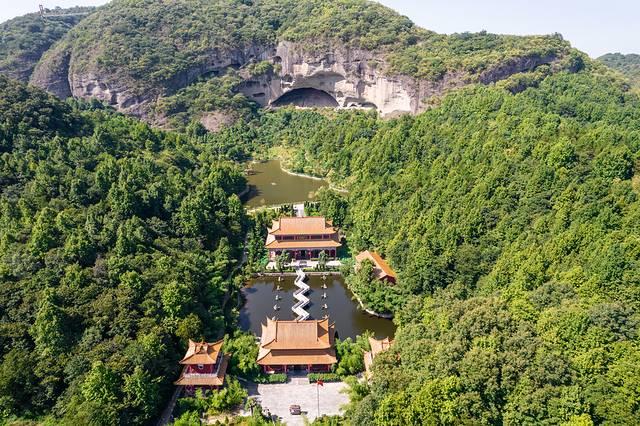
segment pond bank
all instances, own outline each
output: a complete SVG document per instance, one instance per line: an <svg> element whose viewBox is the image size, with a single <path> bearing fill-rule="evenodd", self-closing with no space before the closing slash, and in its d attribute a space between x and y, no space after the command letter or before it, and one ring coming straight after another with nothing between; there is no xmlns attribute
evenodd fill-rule
<svg viewBox="0 0 640 426"><path fill-rule="evenodd" d="M317 180L324 181L329 183L329 189L337 192L344 193L348 193L349 191L345 189L338 187L327 178L323 178L310 175L302 173L294 172L285 168L282 164L283 159L280 159L280 167L283 172L293 176L301 177L311 179Z"/></svg>
<svg viewBox="0 0 640 426"><path fill-rule="evenodd" d="M365 306L360 298L357 294L352 292L355 298L358 302L360 306L360 308L369 314L381 318L391 320L394 318L394 314L384 314L378 313L365 307Z"/></svg>

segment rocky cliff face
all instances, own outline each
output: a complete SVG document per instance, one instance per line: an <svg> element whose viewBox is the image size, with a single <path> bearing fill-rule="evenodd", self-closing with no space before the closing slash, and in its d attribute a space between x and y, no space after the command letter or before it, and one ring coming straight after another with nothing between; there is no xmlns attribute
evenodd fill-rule
<svg viewBox="0 0 640 426"><path fill-rule="evenodd" d="M215 75L228 68L239 68L257 57L266 58L263 47L251 46L245 50L212 51L206 63L192 68L175 76L158 87L141 93L134 82L125 76L115 75L93 64L78 66L78 58L74 58L74 51L66 45L58 45L43 58L36 68L30 82L61 98L73 97L80 98L95 98L105 102L122 112L146 118L151 106L159 97L169 95L207 75Z"/></svg>
<svg viewBox="0 0 640 426"><path fill-rule="evenodd" d="M383 72L385 65L374 52L349 49L340 46L328 48L322 51L308 51L304 46L288 42L280 42L267 59L276 64L276 72L255 78L249 78L238 89L250 98L264 106L272 106L288 94L305 89L313 89L324 92L333 98L339 108L376 108L384 117L394 114L416 112L420 109L414 82L409 79L398 78L387 75Z"/></svg>
<svg viewBox="0 0 640 426"><path fill-rule="evenodd" d="M400 75L391 75L385 72L387 68L383 55L366 50L348 49L343 46L334 46L321 51L310 51L302 45L288 42L280 42L269 57L264 58L278 65L277 72L256 78L247 78L245 82L239 89L242 93L264 106L278 105L280 100L297 91L301 92L305 89L313 89L325 92L333 98L339 108L375 108L384 118L405 113L417 113L427 109L429 99L441 96L450 90L461 87L475 80L468 74L461 72L448 72L438 80L422 80ZM489 84L519 73L532 70L541 65L553 63L558 58L551 55L523 57L508 61L488 70L476 77L480 83ZM308 106L313 106L313 102L309 102ZM318 106L323 106L321 99Z"/></svg>
<svg viewBox="0 0 640 426"><path fill-rule="evenodd" d="M283 41L274 46L254 46L228 51L212 51L206 63L175 76L156 89L141 93L133 89L134 85L105 71L87 71L75 65L73 54L66 46L60 45L46 55L35 70L31 82L60 97L95 98L105 101L123 112L147 118L151 106L160 97L169 95L206 75L217 75L229 68L238 69L245 79L237 90L264 107L273 107L288 103L300 106L336 106L340 108L361 108L376 109L384 118L406 113L417 113L426 109L428 100L469 83L470 75L460 72L447 74L437 81L419 80L406 76L389 75L386 71L387 67L382 54L362 49L350 49L340 45L311 50L300 44ZM497 81L515 73L531 70L542 64L553 62L556 58L550 56L525 58L508 62L485 72L476 78L485 84ZM274 71L258 76L252 76L242 70L246 65L257 61L270 61L274 66Z"/></svg>

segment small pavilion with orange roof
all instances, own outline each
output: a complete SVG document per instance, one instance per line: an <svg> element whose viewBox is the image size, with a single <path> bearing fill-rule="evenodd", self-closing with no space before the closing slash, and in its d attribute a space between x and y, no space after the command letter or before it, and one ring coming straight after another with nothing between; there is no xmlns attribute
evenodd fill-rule
<svg viewBox="0 0 640 426"><path fill-rule="evenodd" d="M379 340L369 336L369 342L371 350L364 353L365 376L370 379L372 375L371 367L376 356L380 353L390 348L393 344L393 340L391 340L387 337L383 339Z"/></svg>
<svg viewBox="0 0 640 426"><path fill-rule="evenodd" d="M224 381L229 358L229 356L222 353L223 339L213 343L189 341L189 347L184 357L180 362L184 367L180 376L174 385L184 386L188 394L194 393L196 389L216 389L224 385Z"/></svg>
<svg viewBox="0 0 640 426"><path fill-rule="evenodd" d="M374 273L377 279L382 281L386 281L390 283L395 283L397 278L396 274L386 261L377 253L366 250L355 256L356 264L355 266L357 270L365 259L370 260L374 266Z"/></svg>

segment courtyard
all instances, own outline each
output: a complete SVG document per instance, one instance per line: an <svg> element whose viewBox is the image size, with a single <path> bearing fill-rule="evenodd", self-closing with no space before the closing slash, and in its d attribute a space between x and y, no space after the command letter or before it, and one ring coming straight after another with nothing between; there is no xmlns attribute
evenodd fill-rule
<svg viewBox="0 0 640 426"><path fill-rule="evenodd" d="M249 387L249 397L260 403L264 412L276 416L286 424L294 426L304 424L304 416L311 422L318 416L318 403L317 392L319 392L319 415L337 415L342 413L342 406L346 405L349 401L348 395L342 391L348 387L344 382L326 383L318 389L316 384L310 384L306 377L292 377L288 383L282 384L261 384ZM300 405L303 415L291 415L288 408L294 404Z"/></svg>

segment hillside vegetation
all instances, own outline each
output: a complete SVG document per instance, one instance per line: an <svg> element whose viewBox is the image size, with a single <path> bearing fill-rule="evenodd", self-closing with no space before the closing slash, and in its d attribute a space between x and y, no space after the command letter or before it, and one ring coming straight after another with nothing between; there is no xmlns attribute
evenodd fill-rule
<svg viewBox="0 0 640 426"><path fill-rule="evenodd" d="M213 155L201 139L156 131L135 120L86 105L69 106L41 92L0 77L0 354L0 418L56 416L52 424L147 424L156 418L172 390L188 338L218 339L225 333L225 295L233 285L227 278L239 254L246 218L237 195L246 185L240 168Z"/></svg>
<svg viewBox="0 0 640 426"><path fill-rule="evenodd" d="M216 50L227 51L255 46L258 53L279 40L304 42L308 49L320 48L327 43L341 42L351 47L394 52L390 60L392 71L420 76L436 76L443 71L463 69L477 73L511 57L537 55L559 55L568 49L568 44L556 36L536 37L501 36L483 33L447 36L420 29L405 17L377 3L364 0L213 0L182 0L171 2L115 0L77 27L70 36L75 60L75 72L95 68L101 71L115 72L132 79L141 87L156 87L189 70L205 64Z"/></svg>
<svg viewBox="0 0 640 426"><path fill-rule="evenodd" d="M215 339L236 329L237 311L226 303L241 282L230 277L247 233L247 262L256 266L264 256L264 233L270 214L247 217L237 195L245 186L241 162L272 152L283 152L288 169L326 177L349 192L322 191L318 209L345 231L349 249L379 251L399 274L397 285L379 284L363 273L349 275L346 281L369 308L394 314L398 328L393 347L376 358L372 383L350 383L351 402L343 419L328 419L323 424L384 425L636 425L640 408L640 99L620 76L571 49L558 35L534 37L498 36L484 33L443 36L421 29L385 7L362 0L175 0L117 0L77 24L42 60L72 51L72 71L107 72L143 93L174 87L174 91L155 106L183 133L165 132L107 109L100 102L59 101L40 90L0 77L0 422L59 424L152 425L171 394L187 338ZM293 40L316 50L335 43L379 51L389 72L438 80L449 72L465 74L468 84L482 80L485 71L499 74L495 84L472 84L448 94L425 113L382 121L374 112L294 109L260 110L234 91L243 72L272 72L263 62L187 84L181 78L204 67L216 51L270 46L279 40ZM236 351L230 371L256 370L254 339L246 334L228 345ZM215 133L193 120L200 112L227 109L242 118ZM510 75L500 67L517 58L540 57L556 58L530 72ZM223 395L243 395L236 381ZM194 405L190 423L199 424L199 407Z"/></svg>
<svg viewBox="0 0 640 426"><path fill-rule="evenodd" d="M619 71L628 78L636 89L640 89L640 55L636 54L629 54L625 55L620 53L609 53L598 58L598 60L610 67Z"/></svg>
<svg viewBox="0 0 640 426"><path fill-rule="evenodd" d="M24 82L28 81L37 63L41 57L54 43L60 39L86 15L79 15L42 19L38 13L32 13L0 23L0 73ZM66 9L56 9L55 13L89 12L94 8L82 7Z"/></svg>
<svg viewBox="0 0 640 426"><path fill-rule="evenodd" d="M159 124L179 124L185 115L196 119L211 111L235 112L220 96L203 105L188 105L170 98L167 103L183 108L168 108L157 103L183 90L198 91L192 85L219 86L218 78L230 70L239 71L242 77L231 89L235 92L261 62L268 62L269 70L265 74L277 80L283 76L276 76L280 58L274 54L278 43L286 41L311 54L327 55L331 52L356 52L381 74L438 83L426 98L437 97L449 88L447 81L453 80L452 87L478 82L486 83L501 79L521 69L532 69L541 64L553 64L553 70L580 69L584 60L559 34L523 37L489 34L485 32L442 35L417 27L407 18L375 2L364 0L184 0L161 2L153 0L114 0L85 19L44 55L35 71L32 82L61 96L98 96L121 109ZM418 84L406 83L409 92Z"/></svg>
<svg viewBox="0 0 640 426"><path fill-rule="evenodd" d="M323 113L291 110L267 114L255 128L246 129L267 144L282 145L293 154L288 161L293 169L327 176L349 188L347 217L339 220L344 223L352 250L375 249L385 254L399 273L399 285L362 284L362 277L348 280L370 308L395 312L399 327L394 348L377 361L372 387L355 387L347 419L357 425L456 424L633 424L640 414L640 395L635 367L640 360L639 332L640 316L640 180L637 173L640 154L640 99L626 92L623 83L590 70L575 74L563 73L544 78L538 85L515 95L501 86L464 89L445 98L441 106L421 115L383 122L370 113ZM335 195L325 194L326 214L336 205Z"/></svg>

